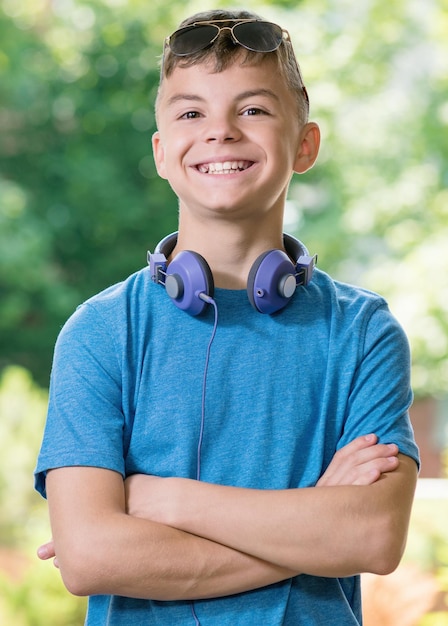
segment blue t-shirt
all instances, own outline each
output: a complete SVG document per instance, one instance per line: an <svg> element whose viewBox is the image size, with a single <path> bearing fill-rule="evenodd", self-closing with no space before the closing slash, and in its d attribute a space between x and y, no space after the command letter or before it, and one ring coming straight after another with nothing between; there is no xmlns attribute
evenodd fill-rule
<svg viewBox="0 0 448 626"><path fill-rule="evenodd" d="M401 452L419 461L408 414L412 396L409 381L410 364L408 342L381 296L334 280L317 269L310 285L298 288L287 308L273 315L262 315L251 307L245 291L215 290L219 319L208 366L201 457L201 479L208 482L252 488L284 489L314 486L337 450L358 436L375 431L381 442L396 442ZM47 469L65 466L94 466L115 470L124 476L141 473L196 478L198 442L201 429L203 380L207 349L215 320L212 306L200 317L192 317L174 306L163 288L151 282L149 270L144 269L87 301L69 319L58 338L51 379L48 418L36 472L36 488L45 497L45 477ZM281 626L354 626L362 623L359 577L329 578L301 575L287 581L242 594L193 603L201 626ZM90 597L86 623L92 626L141 624L175 626L194 625L190 602L165 602L110 596Z"/></svg>

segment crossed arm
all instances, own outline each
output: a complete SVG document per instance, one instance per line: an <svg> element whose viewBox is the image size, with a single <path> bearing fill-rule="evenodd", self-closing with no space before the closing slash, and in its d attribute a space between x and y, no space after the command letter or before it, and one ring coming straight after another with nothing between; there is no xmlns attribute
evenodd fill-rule
<svg viewBox="0 0 448 626"><path fill-rule="evenodd" d="M51 558L55 553L67 589L78 595L111 594L166 600L217 597L260 587L303 573L325 576L345 576L364 571L387 573L396 567L403 551L416 479L416 465L410 458L399 454L396 446L377 444L375 436L358 438L337 453L315 488L270 491L218 486L186 479L134 475L124 482L118 473L96 468L75 467L52 470L47 477L47 489L54 542L40 548L39 558Z"/></svg>

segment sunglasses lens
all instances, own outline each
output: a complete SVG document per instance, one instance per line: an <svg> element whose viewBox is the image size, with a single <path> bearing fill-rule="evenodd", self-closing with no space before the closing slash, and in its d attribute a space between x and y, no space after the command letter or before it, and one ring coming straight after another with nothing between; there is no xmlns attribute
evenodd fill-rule
<svg viewBox="0 0 448 626"><path fill-rule="evenodd" d="M252 22L242 23L235 26L233 30L234 35L240 44L250 50L258 52L271 52L277 49L280 45L282 41L283 35L282 29L277 25L269 22L257 21Z"/></svg>
<svg viewBox="0 0 448 626"><path fill-rule="evenodd" d="M219 27L212 25L201 25L195 26L188 26L177 31L170 37L169 44L171 50L175 55L182 56L193 54L207 47L213 40L219 31Z"/></svg>

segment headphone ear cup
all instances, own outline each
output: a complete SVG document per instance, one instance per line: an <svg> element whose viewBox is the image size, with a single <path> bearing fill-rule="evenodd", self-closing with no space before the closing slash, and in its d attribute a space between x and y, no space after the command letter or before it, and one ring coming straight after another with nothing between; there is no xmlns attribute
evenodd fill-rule
<svg viewBox="0 0 448 626"><path fill-rule="evenodd" d="M254 263L249 273L247 284L247 292L249 301L256 310L262 313L271 314L283 308L288 304L294 293L296 288L296 274L295 267L286 253L280 250L275 249L266 252L259 256Z"/></svg>
<svg viewBox="0 0 448 626"><path fill-rule="evenodd" d="M193 316L200 315L208 303L201 299L200 295L214 296L214 283L211 270L205 259L199 254L195 252L184 250L179 253L168 266L166 274L165 284L165 288L169 296L177 307Z"/></svg>
<svg viewBox="0 0 448 626"><path fill-rule="evenodd" d="M270 250L258 256L250 269L247 281L247 294L249 301L253 308L259 311L257 304L256 293L256 289L255 284L258 270L265 257L269 254Z"/></svg>

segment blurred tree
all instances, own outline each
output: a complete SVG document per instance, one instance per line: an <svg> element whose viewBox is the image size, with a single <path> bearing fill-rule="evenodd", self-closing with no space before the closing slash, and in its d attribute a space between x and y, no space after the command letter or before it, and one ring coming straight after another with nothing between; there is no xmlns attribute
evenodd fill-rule
<svg viewBox="0 0 448 626"><path fill-rule="evenodd" d="M19 367L12 367L5 370L0 380L0 547L5 546L12 547L23 546L25 538L32 536L38 526L47 522L47 514L42 512L37 516L30 516L30 511L34 511L36 505L40 504L41 500L33 491L32 476L38 452L45 419L47 399L47 393L36 386L27 372Z"/></svg>
<svg viewBox="0 0 448 626"><path fill-rule="evenodd" d="M144 265L147 248L176 225L176 201L165 182L157 178L151 155L151 135L155 128L152 101L158 78L157 58L162 38L157 29L149 29L148 9L144 18L138 14L139 4L127 8L122 3L26 2L17 4L5 1L0 6L0 129L2 137L0 148L0 337L2 363L19 363L28 367L41 382L47 382L52 350L58 330L70 313L82 300ZM151 17L162 24L164 9L152 4Z"/></svg>
<svg viewBox="0 0 448 626"><path fill-rule="evenodd" d="M45 419L47 400L47 392L37 386L26 371L17 367L6 368L0 380L0 609L0 624L13 624L17 626L74 626L83 623L86 601L69 595L63 585L59 572L49 563L40 563L35 554L37 545L50 537L47 507L45 502L33 489L32 475L35 464Z"/></svg>
<svg viewBox="0 0 448 626"><path fill-rule="evenodd" d="M413 383L417 396L445 393L448 374L448 207L448 71L448 2L435 0L422 3L417 0L371 0L357 4L346 0L316 0L302 4L293 22L287 10L278 18L289 26L306 80L310 85L311 117L320 123L323 133L321 156L315 168L291 188L291 225L312 250L319 253L319 266L342 280L360 284L384 294L409 336L413 353Z"/></svg>

